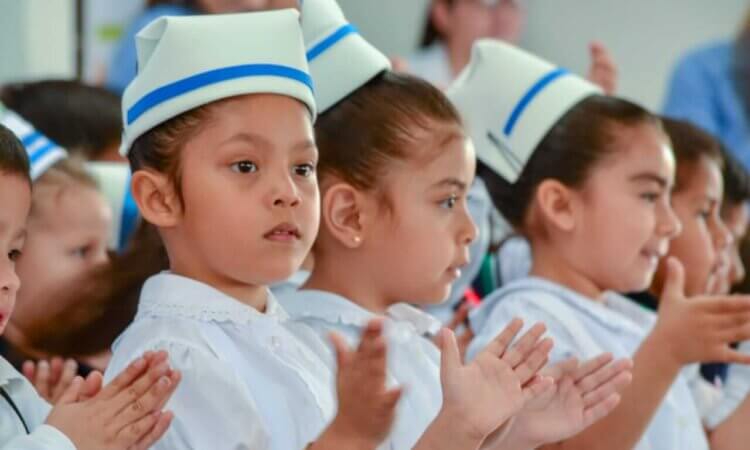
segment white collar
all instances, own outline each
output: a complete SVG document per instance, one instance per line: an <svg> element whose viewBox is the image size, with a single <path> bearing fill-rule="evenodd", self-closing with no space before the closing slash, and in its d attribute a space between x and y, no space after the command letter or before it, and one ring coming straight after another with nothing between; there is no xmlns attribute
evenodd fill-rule
<svg viewBox="0 0 750 450"><path fill-rule="evenodd" d="M168 272L163 272L148 279L142 288L137 316L177 317L188 318L202 321L229 322L244 325L259 319L272 317L282 321L288 318L287 314L269 291L265 314L202 282Z"/></svg>
<svg viewBox="0 0 750 450"><path fill-rule="evenodd" d="M0 356L0 387L8 385L11 381L16 380L24 380L24 376L18 371L4 358Z"/></svg>
<svg viewBox="0 0 750 450"><path fill-rule="evenodd" d="M334 323L339 323L363 328L370 320L380 316L365 309L359 305L339 295L325 291L305 289L282 297L283 306L293 318L315 318ZM394 322L400 324L408 324L420 335L437 333L442 325L437 319L425 312L406 303L400 303L389 306L385 315Z"/></svg>

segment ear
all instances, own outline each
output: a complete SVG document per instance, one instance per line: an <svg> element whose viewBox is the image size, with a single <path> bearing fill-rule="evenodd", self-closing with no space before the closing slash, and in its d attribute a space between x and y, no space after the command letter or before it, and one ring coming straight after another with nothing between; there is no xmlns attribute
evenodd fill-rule
<svg viewBox="0 0 750 450"><path fill-rule="evenodd" d="M173 185L166 174L147 169L137 170L132 176L131 187L133 196L144 219L156 226L163 228L172 227L178 224L182 215L182 205Z"/></svg>
<svg viewBox="0 0 750 450"><path fill-rule="evenodd" d="M442 35L447 35L451 24L451 10L452 6L445 0L434 0L430 12L430 19L432 22L435 29Z"/></svg>
<svg viewBox="0 0 750 450"><path fill-rule="evenodd" d="M565 232L570 232L576 227L578 214L577 213L579 202L579 193L556 180L544 180L537 188L536 199L539 211L543 217L545 222L559 230Z"/></svg>
<svg viewBox="0 0 750 450"><path fill-rule="evenodd" d="M362 243L370 221L369 218L375 214L371 211L374 203L368 200L368 196L347 183L340 182L332 185L325 191L321 204L322 221L328 233L343 245L351 249L359 247Z"/></svg>

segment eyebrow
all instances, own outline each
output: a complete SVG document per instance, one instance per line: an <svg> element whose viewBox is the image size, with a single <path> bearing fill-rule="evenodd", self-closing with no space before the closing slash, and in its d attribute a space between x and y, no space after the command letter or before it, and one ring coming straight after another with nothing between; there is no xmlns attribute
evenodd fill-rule
<svg viewBox="0 0 750 450"><path fill-rule="evenodd" d="M467 191L467 184L459 179L453 177L444 179L433 185L433 188L451 187L455 187L462 191Z"/></svg>
<svg viewBox="0 0 750 450"><path fill-rule="evenodd" d="M630 181L637 182L641 181L657 183L660 187L665 188L669 186L669 183L667 179L657 174L648 172L645 172L634 175L629 178Z"/></svg>
<svg viewBox="0 0 750 450"><path fill-rule="evenodd" d="M273 145L269 140L262 136L257 134L243 132L234 135L220 143L220 147L228 143L237 141L244 142L263 149L269 149L273 147ZM317 150L316 144L310 139L305 139L292 146L292 151L298 151Z"/></svg>

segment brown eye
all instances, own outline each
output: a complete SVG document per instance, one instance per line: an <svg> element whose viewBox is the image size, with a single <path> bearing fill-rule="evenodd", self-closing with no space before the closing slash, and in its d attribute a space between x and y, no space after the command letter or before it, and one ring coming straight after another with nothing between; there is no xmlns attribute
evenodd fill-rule
<svg viewBox="0 0 750 450"><path fill-rule="evenodd" d="M235 163L231 165L232 170L238 173L252 173L257 171L257 167L255 163L246 160Z"/></svg>
<svg viewBox="0 0 750 450"><path fill-rule="evenodd" d="M308 177L312 176L315 172L315 166L312 164L307 163L309 164L304 164L295 166L294 169L294 173L297 175L304 177Z"/></svg>

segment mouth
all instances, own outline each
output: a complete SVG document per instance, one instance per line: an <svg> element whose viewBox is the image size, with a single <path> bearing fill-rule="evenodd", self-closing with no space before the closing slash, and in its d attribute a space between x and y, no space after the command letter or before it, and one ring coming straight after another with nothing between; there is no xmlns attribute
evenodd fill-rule
<svg viewBox="0 0 750 450"><path fill-rule="evenodd" d="M657 249L652 248L648 249L644 249L641 251L641 255L648 260L652 264L656 265L661 259L665 257L667 253L667 249L655 248Z"/></svg>
<svg viewBox="0 0 750 450"><path fill-rule="evenodd" d="M273 228L264 235L265 239L276 242L284 242L282 243L294 242L301 239L301 233L298 227L290 223L283 223Z"/></svg>
<svg viewBox="0 0 750 450"><path fill-rule="evenodd" d="M469 262L467 260L463 260L459 262L459 263L451 265L447 270L447 272L450 278L457 279L462 275L462 268L466 266Z"/></svg>

